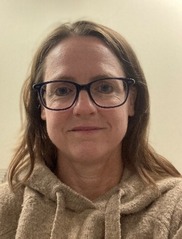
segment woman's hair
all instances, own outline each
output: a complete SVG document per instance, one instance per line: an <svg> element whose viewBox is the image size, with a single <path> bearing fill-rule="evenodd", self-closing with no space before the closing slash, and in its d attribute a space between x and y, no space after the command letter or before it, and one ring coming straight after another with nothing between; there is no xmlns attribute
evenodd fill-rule
<svg viewBox="0 0 182 239"><path fill-rule="evenodd" d="M52 171L56 170L57 152L56 148L50 140L47 133L45 122L41 118L41 109L37 93L31 88L34 83L44 82L44 70L46 58L51 50L64 39L79 36L93 36L104 42L120 61L126 76L135 79L136 83L135 85L137 93L135 104L135 115L129 118L128 129L122 144L122 157L127 165L133 170L137 172L144 182L149 183L155 183L156 180L169 176L180 176L180 174L171 163L155 152L148 143L148 136L149 114L150 110L149 103L149 94L145 78L143 72L135 54L130 46L120 34L105 26L88 21L79 21L72 24L68 23L61 25L50 34L41 45L37 51L32 63L31 71L29 76L25 82L22 89L22 93L26 117L22 129L22 136L11 163L9 167L8 179L11 187L18 186L26 181L30 176L34 168L35 160L42 160ZM18 176L24 168L25 171L24 176L20 178Z"/></svg>

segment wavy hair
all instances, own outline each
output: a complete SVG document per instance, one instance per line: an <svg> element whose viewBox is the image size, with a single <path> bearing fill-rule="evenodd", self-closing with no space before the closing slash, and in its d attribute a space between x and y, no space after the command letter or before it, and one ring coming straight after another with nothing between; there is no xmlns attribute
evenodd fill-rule
<svg viewBox="0 0 182 239"><path fill-rule="evenodd" d="M149 100L149 95L146 80L138 60L134 52L131 47L121 35L113 30L103 25L88 21L76 21L78 22L62 24L58 27L46 38L37 51L32 62L31 71L22 88L22 95L25 111L25 117L22 129L21 136L19 143L9 167L8 180L11 187L17 187L26 182L30 176L34 168L35 160L42 160L53 171L56 169L57 151L47 134L45 122L41 118L41 110L37 93L32 89L32 85L35 83L43 82L45 61L51 49L52 49L64 39L76 36L93 36L98 38L106 44L120 61L126 76L127 77L135 78L137 94L135 104L135 115L129 119L127 132L123 140L122 147L122 157L127 165L133 170L138 173L142 180L147 183L154 183L158 180L164 177L171 176L179 177L181 175L170 162L155 152L148 142L148 130L150 109ZM23 169L25 172L22 177L19 176Z"/></svg>

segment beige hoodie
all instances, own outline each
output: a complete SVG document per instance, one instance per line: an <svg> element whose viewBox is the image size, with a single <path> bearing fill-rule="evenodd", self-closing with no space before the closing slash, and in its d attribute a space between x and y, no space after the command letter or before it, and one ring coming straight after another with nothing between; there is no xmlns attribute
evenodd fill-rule
<svg viewBox="0 0 182 239"><path fill-rule="evenodd" d="M33 173L27 183L27 185L14 194L10 192L7 183L0 185L0 239L98 239L178 239L182 239L182 178L170 178L162 180L157 183L158 191L153 185L145 186L137 175L132 174L126 169L120 184L104 195L93 202L80 195L64 184L43 164L37 163Z"/></svg>

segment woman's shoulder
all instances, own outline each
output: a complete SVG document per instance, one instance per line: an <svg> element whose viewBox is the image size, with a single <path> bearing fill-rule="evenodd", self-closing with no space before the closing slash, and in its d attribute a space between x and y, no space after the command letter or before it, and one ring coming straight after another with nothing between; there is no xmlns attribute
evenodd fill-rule
<svg viewBox="0 0 182 239"><path fill-rule="evenodd" d="M6 203L8 204L13 202L18 201L18 204L21 200L22 197L23 199L23 193L24 189L22 187L15 191L12 191L10 188L8 183L6 182L1 184L0 185L0 205L2 204L6 204Z"/></svg>
<svg viewBox="0 0 182 239"><path fill-rule="evenodd" d="M9 238L11 238L10 236L12 232L12 231L16 230L17 225L22 206L23 198L23 194L24 190L25 189L21 188L14 192L12 192L8 184L9 183L4 183L0 184L0 238L5 235L9 235Z"/></svg>
<svg viewBox="0 0 182 239"><path fill-rule="evenodd" d="M160 191L160 192L164 192L164 193L166 192L170 194L173 194L174 197L175 195L180 198L181 198L182 194L182 177L170 177L159 181L158 183L157 181L157 185Z"/></svg>
<svg viewBox="0 0 182 239"><path fill-rule="evenodd" d="M167 212L168 211L172 213L174 218L176 214L176 216L181 223L182 219L182 178L180 177L177 178L173 177L169 177L169 178L164 179L157 183L157 184L159 191L159 195L160 195L157 201L157 204L160 205L160 208Z"/></svg>
<svg viewBox="0 0 182 239"><path fill-rule="evenodd" d="M182 220L182 178L180 177L178 178L169 178L161 181L158 185L161 193L161 197L159 199L159 203L160 207L158 211L158 214L160 218L164 215L164 217L170 219L170 235L175 235L175 238L182 238L182 224L181 226Z"/></svg>
<svg viewBox="0 0 182 239"><path fill-rule="evenodd" d="M0 215L4 214L3 213L7 214L9 212L13 210L17 210L21 208L22 203L23 199L24 189L23 187L20 188L15 191L12 191L10 188L8 183L3 183L1 184L0 185Z"/></svg>

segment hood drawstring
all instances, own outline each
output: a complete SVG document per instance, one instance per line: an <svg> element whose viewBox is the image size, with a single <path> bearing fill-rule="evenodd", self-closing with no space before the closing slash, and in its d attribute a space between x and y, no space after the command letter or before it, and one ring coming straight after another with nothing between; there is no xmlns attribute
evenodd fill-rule
<svg viewBox="0 0 182 239"><path fill-rule="evenodd" d="M105 217L105 239L121 239L121 234L120 217L120 211L119 209L120 205L121 191L119 191L110 198L106 206Z"/></svg>
<svg viewBox="0 0 182 239"><path fill-rule="evenodd" d="M63 231L64 229L64 217L63 213L64 215L65 206L64 197L62 193L58 192L56 192L56 210L54 219L52 228L51 232L51 236L50 239L55 239L59 238L63 239L64 237L65 232ZM62 230L61 235L59 233L59 228L63 229Z"/></svg>
<svg viewBox="0 0 182 239"><path fill-rule="evenodd" d="M121 194L119 190L109 199L104 208L100 208L96 206L95 208L86 208L78 213L83 213L85 219L79 230L78 237L76 238L83 239L96 239L100 238L111 239L121 239L120 216L120 212L119 207ZM64 214L65 212L66 204L63 193L59 191L60 192L56 192L56 210L54 219L50 239L56 239L58 238L63 239L67 238L67 233L65 226Z"/></svg>

